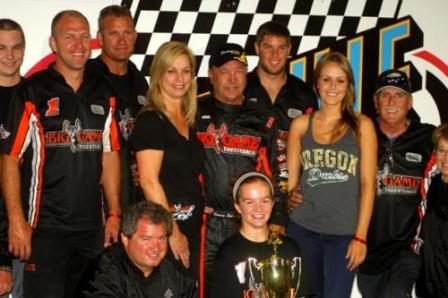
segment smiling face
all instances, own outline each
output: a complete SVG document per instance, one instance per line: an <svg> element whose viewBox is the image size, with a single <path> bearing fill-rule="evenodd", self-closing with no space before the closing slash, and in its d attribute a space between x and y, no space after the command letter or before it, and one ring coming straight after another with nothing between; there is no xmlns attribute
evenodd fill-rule
<svg viewBox="0 0 448 298"><path fill-rule="evenodd" d="M65 14L58 21L54 28L53 36L50 37L50 47L56 54L56 67L62 74L66 71L74 71L83 70L85 64L90 57L91 51L91 46L90 44L91 40L89 24L82 17L70 14Z"/></svg>
<svg viewBox="0 0 448 298"><path fill-rule="evenodd" d="M286 63L290 52L291 47L286 37L277 36L273 35L265 35L262 39L260 43L255 43L255 48L256 52L259 57L259 67L265 72L271 75L277 75L285 72Z"/></svg>
<svg viewBox="0 0 448 298"><path fill-rule="evenodd" d="M274 202L272 198L271 191L268 185L262 181L257 180L249 183L242 184L239 191L238 202L234 205L237 211L241 215L242 225L242 229L262 229L267 227L267 223L270 217L273 208Z"/></svg>
<svg viewBox="0 0 448 298"><path fill-rule="evenodd" d="M441 173L442 176L445 183L448 183L448 140L443 137L440 137L437 144L435 148L436 164Z"/></svg>
<svg viewBox="0 0 448 298"><path fill-rule="evenodd" d="M22 64L24 55L25 47L25 42L23 39L22 35L19 31L15 30L8 31L0 30L0 79L4 77L7 78L13 78L20 79L20 68Z"/></svg>
<svg viewBox="0 0 448 298"><path fill-rule="evenodd" d="M213 86L213 95L219 100L227 104L238 105L242 104L243 100L243 92L246 86L247 70L247 66L243 63L236 60L232 60L219 67L212 67L209 71L209 77L210 81Z"/></svg>
<svg viewBox="0 0 448 298"><path fill-rule="evenodd" d="M191 66L188 57L183 54L176 57L173 63L168 67L163 76L160 82L160 87L161 93L163 98L168 99L182 99L188 91L191 85L193 78L193 70Z"/></svg>
<svg viewBox="0 0 448 298"><path fill-rule="evenodd" d="M338 63L334 62L329 62L322 68L317 82L316 87L322 103L322 105L341 105L347 93L349 85L347 75L339 65Z"/></svg>
<svg viewBox="0 0 448 298"><path fill-rule="evenodd" d="M145 277L149 276L155 267L157 267L166 255L168 248L168 241L167 228L165 224L153 224L146 219L138 219L137 226L135 233L129 238L122 234L121 237L124 248L129 258L143 273Z"/></svg>
<svg viewBox="0 0 448 298"><path fill-rule="evenodd" d="M402 90L394 87L385 87L376 94L374 98L375 100L375 104L379 117L380 121L389 126L396 127L402 126L406 126L407 120L407 115L408 111L412 108L412 97L408 94Z"/></svg>
<svg viewBox="0 0 448 298"><path fill-rule="evenodd" d="M133 22L129 17L124 16L122 17L108 16L104 18L102 30L98 32L97 37L102 50L102 56L110 60L120 62L126 62L132 54L133 52L137 34L136 33Z"/></svg>

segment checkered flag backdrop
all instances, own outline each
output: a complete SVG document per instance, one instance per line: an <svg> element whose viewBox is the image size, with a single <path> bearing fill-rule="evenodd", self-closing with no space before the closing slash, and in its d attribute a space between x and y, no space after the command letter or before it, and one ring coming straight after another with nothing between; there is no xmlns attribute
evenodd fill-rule
<svg viewBox="0 0 448 298"><path fill-rule="evenodd" d="M259 1L247 0L123 0L122 4L130 8L136 22L136 29L138 33L135 51L132 59L141 69L143 73L148 74L153 55L162 43L171 40L183 41L188 44L196 55L199 91L208 90L203 88L206 83L209 56L214 47L226 42L232 42L237 43L245 47L249 63L249 69L253 68L257 62L253 46L257 28L263 23L273 19L287 24L292 36L292 55L301 54L314 49L329 46L335 41L375 27L390 19L396 19L402 0L263 0Z"/></svg>

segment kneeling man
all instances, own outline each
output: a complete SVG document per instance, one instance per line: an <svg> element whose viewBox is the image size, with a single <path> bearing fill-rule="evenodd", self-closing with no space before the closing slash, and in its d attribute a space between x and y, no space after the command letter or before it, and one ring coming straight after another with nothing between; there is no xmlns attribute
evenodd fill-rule
<svg viewBox="0 0 448 298"><path fill-rule="evenodd" d="M168 249L168 239L172 232L173 225L171 215L159 204L147 201L143 201L129 207L123 217L121 229L121 243L115 245L108 249L100 258L93 280L90 284L85 297L118 297L122 298L133 297L137 298L150 297L196 297L196 282L177 269L165 256Z"/></svg>

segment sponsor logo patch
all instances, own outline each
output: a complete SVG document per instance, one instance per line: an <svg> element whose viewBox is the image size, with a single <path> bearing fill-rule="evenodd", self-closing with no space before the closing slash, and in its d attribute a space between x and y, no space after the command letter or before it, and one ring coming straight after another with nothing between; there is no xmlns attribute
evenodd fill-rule
<svg viewBox="0 0 448 298"><path fill-rule="evenodd" d="M297 109L290 108L287 110L287 114L289 118L295 118L301 115L302 115L302 111Z"/></svg>
<svg viewBox="0 0 448 298"><path fill-rule="evenodd" d="M105 113L104 108L100 105L91 105L91 109L92 113L99 115L105 115Z"/></svg>
<svg viewBox="0 0 448 298"><path fill-rule="evenodd" d="M140 105L146 105L148 101L147 101L146 97L142 95L138 95L137 100Z"/></svg>
<svg viewBox="0 0 448 298"><path fill-rule="evenodd" d="M4 139L3 140L8 138L11 134L11 133L6 130L3 126L4 125L0 125L0 139Z"/></svg>
<svg viewBox="0 0 448 298"><path fill-rule="evenodd" d="M417 153L407 152L406 155L406 160L410 162L414 162L419 163L422 161L422 155Z"/></svg>
<svg viewBox="0 0 448 298"><path fill-rule="evenodd" d="M46 118L47 117L51 117L58 116L60 112L59 107L59 97L55 97L48 100L47 101L47 109L45 113Z"/></svg>

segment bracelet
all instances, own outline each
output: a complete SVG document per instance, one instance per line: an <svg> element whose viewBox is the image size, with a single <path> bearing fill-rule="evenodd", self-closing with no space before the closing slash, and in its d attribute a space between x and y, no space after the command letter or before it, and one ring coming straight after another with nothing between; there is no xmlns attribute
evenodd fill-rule
<svg viewBox="0 0 448 298"><path fill-rule="evenodd" d="M115 212L109 212L108 217L108 218L113 217L120 219L122 218L122 217L121 213Z"/></svg>
<svg viewBox="0 0 448 298"><path fill-rule="evenodd" d="M352 238L352 239L365 245L367 245L367 241L361 238L356 236L355 234Z"/></svg>

